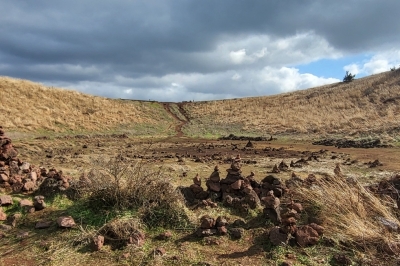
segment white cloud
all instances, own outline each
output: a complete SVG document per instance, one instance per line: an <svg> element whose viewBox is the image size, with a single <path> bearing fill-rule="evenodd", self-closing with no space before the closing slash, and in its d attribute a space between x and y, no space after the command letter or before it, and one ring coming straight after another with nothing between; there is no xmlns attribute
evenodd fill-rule
<svg viewBox="0 0 400 266"><path fill-rule="evenodd" d="M345 65L344 70L348 71L353 74L368 75L375 74L391 70L389 69L393 67L399 68L400 60L400 50L392 50L390 51L376 54L369 59L363 62L354 63L350 65Z"/></svg>
<svg viewBox="0 0 400 266"><path fill-rule="evenodd" d="M345 71L349 71L351 74L355 74L357 75L360 71L359 66L356 64L349 64L351 65L347 65L343 68Z"/></svg>
<svg viewBox="0 0 400 266"><path fill-rule="evenodd" d="M226 37L219 42L212 51L185 55L177 53L175 58L184 58L201 66L214 67L213 71L197 72L177 72L160 76L150 74L136 77L132 77L127 74L118 73L104 83L87 81L67 86L73 87L83 92L95 94L108 97L166 101L199 100L208 100L268 95L308 88L340 81L332 78L321 78L308 73L300 74L299 70L289 66L304 63L308 63L323 58L334 58L340 56L340 52L331 47L325 39L311 32L306 32L283 38L273 38L267 35L257 35Z"/></svg>
<svg viewBox="0 0 400 266"><path fill-rule="evenodd" d="M231 59L234 64L240 64L245 60L246 56L246 51L245 49L241 49L237 51L231 51L229 54L229 55Z"/></svg>
<svg viewBox="0 0 400 266"><path fill-rule="evenodd" d="M270 87L275 88L279 90L279 92L287 92L302 89L310 88L332 83L339 82L340 80L332 78L328 78L318 77L314 75L307 73L303 74L299 73L298 69L294 68L290 68L284 67L278 69L269 67L265 67L259 74L259 78L262 84L264 84L267 88Z"/></svg>

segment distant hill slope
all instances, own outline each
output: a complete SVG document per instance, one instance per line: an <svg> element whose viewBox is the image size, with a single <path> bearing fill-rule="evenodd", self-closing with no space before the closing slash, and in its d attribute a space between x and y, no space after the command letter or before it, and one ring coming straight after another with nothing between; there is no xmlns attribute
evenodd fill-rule
<svg viewBox="0 0 400 266"><path fill-rule="evenodd" d="M161 103L149 102L116 100L93 96L69 90L45 87L39 84L24 80L15 79L7 77L0 77L0 124L9 131L43 131L66 132L72 131L76 132L95 131L125 131L140 134L152 134L156 133L165 134L173 134L173 128L170 128L174 121L165 111Z"/></svg>
<svg viewBox="0 0 400 266"><path fill-rule="evenodd" d="M396 132L400 132L400 70L396 70L361 78L348 83L339 83L272 96L189 103L185 104L185 109L190 116L190 122L186 127L186 131L195 131L199 124L204 125L203 131L212 134L218 131L224 131L228 128L236 131L272 134L287 133L326 134L346 134Z"/></svg>
<svg viewBox="0 0 400 266"><path fill-rule="evenodd" d="M309 134L313 135L334 134L363 134L400 132L400 70L395 70L355 80L349 83L338 83L279 95L215 101L179 103L165 103L130 100L117 100L87 95L82 93L62 89L50 88L28 81L4 77L0 77L0 124L10 131L32 131L37 132L50 131L61 132L112 131L127 132L136 135L174 135L177 128L189 136L217 136L231 134L248 134L257 135L280 134Z"/></svg>

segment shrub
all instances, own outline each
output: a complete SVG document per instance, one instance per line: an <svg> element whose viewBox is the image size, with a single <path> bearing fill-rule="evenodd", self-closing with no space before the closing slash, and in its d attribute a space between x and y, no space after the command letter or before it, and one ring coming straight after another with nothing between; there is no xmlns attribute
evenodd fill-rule
<svg viewBox="0 0 400 266"><path fill-rule="evenodd" d="M79 186L79 194L87 199L91 204L92 208L105 208L115 210L120 212L128 210L139 213L143 217L143 221L149 226L184 227L190 224L184 205L184 199L180 191L173 187L169 179L163 176L162 170L156 171L152 170L150 165L141 162L133 162L128 160L121 156L116 157L109 160L102 158L93 159L93 167L84 179L80 180L86 185Z"/></svg>
<svg viewBox="0 0 400 266"><path fill-rule="evenodd" d="M348 71L347 70L344 79L343 77L343 82L349 82L353 81L355 76L356 76L355 74L353 75Z"/></svg>

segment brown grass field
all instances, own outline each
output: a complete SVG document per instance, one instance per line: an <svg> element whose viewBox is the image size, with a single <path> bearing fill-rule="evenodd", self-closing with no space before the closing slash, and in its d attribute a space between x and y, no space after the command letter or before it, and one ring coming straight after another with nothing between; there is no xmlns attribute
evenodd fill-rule
<svg viewBox="0 0 400 266"><path fill-rule="evenodd" d="M168 103L101 98L63 89L46 87L29 81L0 76L0 124L18 151L20 160L45 169L55 168L76 181L83 173L92 174L93 184L118 181L118 193L111 196L123 195L115 206L105 205L109 195L93 188L92 195L100 195L100 203L87 196L76 199L61 193L45 198L48 208L28 214L18 204L18 200L35 196L35 192L11 194L16 204L2 209L8 215L22 212L22 217L13 229L5 231L0 227L0 266L17 265L299 265L398 265L400 258L400 231L388 230L378 219L391 220L400 227L400 210L395 200L369 191L365 187L391 178L400 172L400 70L366 77L349 83L339 83L306 90L272 96L201 102ZM180 195L174 193L177 186L191 186L194 175L199 174L204 184L217 164L223 179L230 164L226 160L238 154L244 160L256 163L243 163L242 174L247 177L253 171L258 182L267 176L275 164L299 160L314 155L318 158L299 168L292 167L274 175L283 181L290 180L293 171L302 179L313 173L320 183L310 188L302 187L293 190L292 199L303 204L305 208L298 221L299 226L317 217L326 230L316 245L304 247L294 244L279 246L272 245L268 237L273 224L264 217L262 207L243 213L219 203L216 208L207 207L191 208L184 206ZM242 239L235 239L229 235L200 238L193 235L202 215L216 217L222 214L230 223L241 218L246 224ZM101 251L91 251L89 244L92 237L112 227L123 235L127 229L141 229L147 237L143 246L127 245L119 246L109 239ZM375 137L390 146L383 148L341 148L311 144L312 140L327 138L368 139ZM45 219L55 221L60 215L71 215L78 225L73 229L59 229L54 222L49 229L34 229L36 222ZM245 148L247 141L217 140L217 137L232 134L250 136L275 136L273 141L253 141L254 148ZM162 202L165 198L172 199L157 212L149 202ZM172 231L172 238L160 241L157 236L167 230ZM367 163L377 159L383 164L372 169ZM290 203L289 195L280 199L283 209ZM161 257L153 251L160 247L165 248L166 254ZM340 178L335 174L334 167L339 164L342 170ZM392 254L386 248L394 243L398 245ZM117 173L114 178L103 173ZM0 195L10 192L1 188ZM188 217L183 223L177 217Z"/></svg>

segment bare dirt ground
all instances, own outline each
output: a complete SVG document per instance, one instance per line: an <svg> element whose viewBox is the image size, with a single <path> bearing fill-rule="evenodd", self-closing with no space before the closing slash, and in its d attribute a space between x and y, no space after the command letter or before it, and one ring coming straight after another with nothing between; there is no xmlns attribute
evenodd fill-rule
<svg viewBox="0 0 400 266"><path fill-rule="evenodd" d="M190 178L199 170L207 175L211 173L212 167L218 164L228 167L229 163L225 160L240 154L245 164L244 173L254 171L259 174L261 179L277 162L285 161L288 165L292 160L307 159L314 154L318 159L309 161L309 165L302 168L295 168L289 169L296 172L307 172L311 170L320 168L333 169L337 163L341 163L344 167L362 173L369 174L400 171L400 149L396 147L363 149L363 148L339 148L315 145L308 142L284 140L264 141L253 141L253 148L246 148L247 141L228 141L192 139L188 138L150 139L133 139L122 133L121 135L80 135L64 137L46 138L13 141L14 145L18 150L22 160L46 167L54 167L58 169L64 169L68 175L77 176L90 166L91 160L97 156L109 157L121 154L128 158L140 160L161 166L175 168L178 176L185 170ZM379 159L382 165L371 169L366 163ZM178 162L178 157L182 157L184 162Z"/></svg>
<svg viewBox="0 0 400 266"><path fill-rule="evenodd" d="M271 141L252 141L253 148L246 147L247 141L228 141L193 139L181 137L181 127L185 121L181 121L177 128L177 137L165 139L135 139L123 134L119 135L73 135L65 137L41 137L33 139L24 138L13 141L13 145L19 152L20 159L42 167L59 169L76 179L84 172L89 170L94 159L98 157L110 158L120 154L129 159L143 162L146 167L160 168L176 186L187 186L192 183L192 179L197 173L202 178L208 178L216 164L221 168L221 177L224 177L230 164L229 159L240 154L243 164L242 170L245 177L254 171L256 179L260 180L270 173L274 165L283 161L287 164L303 159L308 163L300 167L289 167L288 171L274 174L284 180L290 178L292 171L305 178L310 173L333 173L336 164L340 164L345 175L360 179L365 185L390 176L400 171L400 149L395 147L366 149L326 147L313 145L307 141L291 141L283 138ZM176 265L272 265L277 255L281 259L294 251L289 248L281 250L282 254L272 255L264 241L267 237L265 229L261 225L250 230L239 242L224 237L217 246L201 243L196 245L197 240L186 236L189 232L183 231L176 234L172 246L167 246L170 257L179 257L178 261L171 260L167 264ZM55 232L39 233L35 232L27 239L4 242L0 250L0 265L70 265L77 262L61 247L58 254L53 254L49 260L44 259L39 254L32 258L32 251L44 249L52 243L51 234ZM115 260L115 251L105 249L99 253L82 253L72 255L81 263L92 265L105 261L111 265L130 264L127 262ZM329 265L326 254L314 254L308 250L302 259L298 257L295 265ZM195 215L199 217L206 214L220 215L227 211L221 208L210 210L198 210ZM46 217L62 213L58 210L53 213L51 209L47 209L45 213L37 214ZM381 166L370 168L367 163L379 159ZM152 265L163 265L168 262L154 260ZM60 237L67 237L71 232L63 232ZM150 245L158 245L154 240ZM193 264L196 260L200 264ZM62 259L63 255L69 258Z"/></svg>

